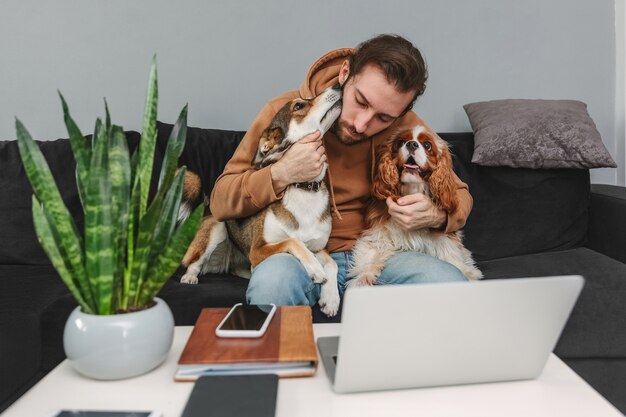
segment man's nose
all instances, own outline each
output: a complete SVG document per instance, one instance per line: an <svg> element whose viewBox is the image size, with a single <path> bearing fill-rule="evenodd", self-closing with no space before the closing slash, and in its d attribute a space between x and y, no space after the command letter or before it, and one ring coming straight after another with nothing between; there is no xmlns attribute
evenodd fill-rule
<svg viewBox="0 0 626 417"><path fill-rule="evenodd" d="M416 141L411 141L407 142L406 146L409 151L412 152L419 148L419 143Z"/></svg>
<svg viewBox="0 0 626 417"><path fill-rule="evenodd" d="M363 112L357 116L354 126L356 131L359 133L363 133L366 131L369 124L372 118L372 115L368 112Z"/></svg>

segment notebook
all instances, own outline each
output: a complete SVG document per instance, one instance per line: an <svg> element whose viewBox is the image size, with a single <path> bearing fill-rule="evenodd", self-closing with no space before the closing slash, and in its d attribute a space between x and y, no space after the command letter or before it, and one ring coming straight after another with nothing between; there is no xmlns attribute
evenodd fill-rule
<svg viewBox="0 0 626 417"><path fill-rule="evenodd" d="M264 335L259 338L223 338L216 336L215 329L230 309L226 308L205 308L201 312L179 359L175 380L180 381L193 381L203 375L245 375L274 373L282 377L310 376L314 374L317 368L318 358L313 337L311 308L307 306L284 306L278 308Z"/></svg>
<svg viewBox="0 0 626 417"><path fill-rule="evenodd" d="M582 276L560 276L479 281L474 283L448 283L369 287L349 289L345 296L340 337L319 338L317 343L325 370L330 379L334 391L340 393L529 379L539 376L562 331L584 283Z"/></svg>

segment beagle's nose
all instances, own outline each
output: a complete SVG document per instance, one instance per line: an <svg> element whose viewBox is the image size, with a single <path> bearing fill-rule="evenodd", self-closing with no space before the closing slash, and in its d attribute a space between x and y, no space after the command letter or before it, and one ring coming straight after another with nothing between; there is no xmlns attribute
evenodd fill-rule
<svg viewBox="0 0 626 417"><path fill-rule="evenodd" d="M341 89L341 85L338 83L337 83L333 85L332 88L333 90L337 90L340 91Z"/></svg>
<svg viewBox="0 0 626 417"><path fill-rule="evenodd" d="M412 152L419 148L419 143L416 141L408 141L406 144L407 149L411 152Z"/></svg>

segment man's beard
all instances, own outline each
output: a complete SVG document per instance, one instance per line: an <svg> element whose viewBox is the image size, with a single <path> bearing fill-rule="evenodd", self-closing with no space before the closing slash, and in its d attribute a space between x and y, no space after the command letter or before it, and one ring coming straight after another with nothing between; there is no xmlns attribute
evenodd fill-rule
<svg viewBox="0 0 626 417"><path fill-rule="evenodd" d="M338 118L334 123L330 129L334 133L341 143L348 145L352 145L363 141L369 139L367 135L357 133L352 126L350 126L345 122ZM350 132L353 136L346 132L346 131Z"/></svg>

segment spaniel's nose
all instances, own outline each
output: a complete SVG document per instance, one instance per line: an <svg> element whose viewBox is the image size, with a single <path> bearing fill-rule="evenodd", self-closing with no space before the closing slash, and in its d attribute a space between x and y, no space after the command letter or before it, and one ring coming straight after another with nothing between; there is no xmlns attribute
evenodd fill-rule
<svg viewBox="0 0 626 417"><path fill-rule="evenodd" d="M412 152L419 148L419 143L416 141L410 141L406 143L406 146L409 151Z"/></svg>

